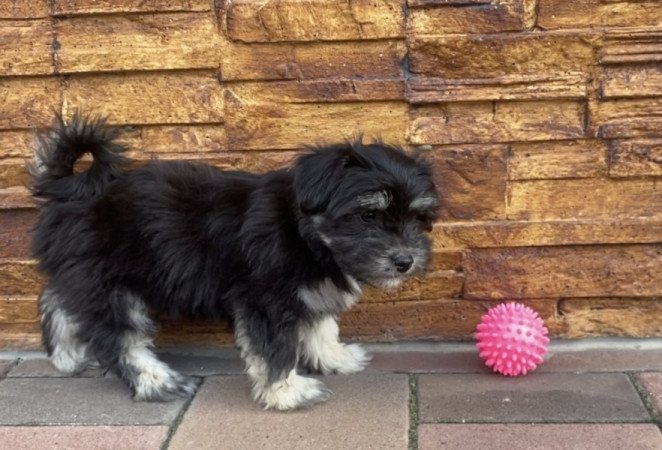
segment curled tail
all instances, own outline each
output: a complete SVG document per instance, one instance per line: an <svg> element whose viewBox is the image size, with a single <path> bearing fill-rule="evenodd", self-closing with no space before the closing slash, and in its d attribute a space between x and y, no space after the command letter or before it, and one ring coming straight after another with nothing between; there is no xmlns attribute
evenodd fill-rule
<svg viewBox="0 0 662 450"><path fill-rule="evenodd" d="M101 193L109 182L118 177L127 160L122 154L125 148L114 141L120 135L118 130L107 127L106 118L85 116L76 113L68 125L58 114L56 125L48 132L37 137L34 161L27 166L32 178L32 193L35 199L65 201L91 198ZM94 160L88 170L74 174L74 164L86 153L90 153Z"/></svg>

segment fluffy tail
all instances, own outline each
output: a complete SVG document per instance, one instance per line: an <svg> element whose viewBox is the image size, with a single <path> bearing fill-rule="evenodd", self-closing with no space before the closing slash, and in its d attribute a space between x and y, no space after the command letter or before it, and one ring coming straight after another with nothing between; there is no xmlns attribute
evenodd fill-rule
<svg viewBox="0 0 662 450"><path fill-rule="evenodd" d="M85 116L76 113L67 126L61 116L57 116L57 123L50 131L37 137L37 144L34 161L27 166L32 178L32 195L39 200L53 200L62 201L81 200L95 197L103 191L108 183L118 177L127 160L122 154L124 147L114 142L120 131L106 127L106 118ZM74 174L74 164L86 153L90 153L93 158L92 165L85 171Z"/></svg>

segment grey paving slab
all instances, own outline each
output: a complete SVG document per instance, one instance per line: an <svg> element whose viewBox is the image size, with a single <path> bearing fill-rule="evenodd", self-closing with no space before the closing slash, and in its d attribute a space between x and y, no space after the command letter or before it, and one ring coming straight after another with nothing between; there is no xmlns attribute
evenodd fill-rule
<svg viewBox="0 0 662 450"><path fill-rule="evenodd" d="M167 363L174 369L181 373L189 375L204 376L230 374L241 374L244 369L244 364L238 354L225 352L220 356L196 355L166 352L159 352L158 355L160 359Z"/></svg>
<svg viewBox="0 0 662 450"><path fill-rule="evenodd" d="M22 377L70 377L71 375L61 373L56 369L48 359L38 358L40 359L30 359L22 360L9 371L7 377L11 378ZM103 371L98 368L89 368L80 373L75 375L77 377L97 377L103 375Z"/></svg>
<svg viewBox="0 0 662 450"><path fill-rule="evenodd" d="M588 450L623 449L656 450L662 449L662 434L654 424L485 424L426 424L419 427L419 450L436 450L440 449L451 450L554 450L565 449Z"/></svg>
<svg viewBox="0 0 662 450"><path fill-rule="evenodd" d="M633 371L662 370L662 351L658 349L595 349L580 351L573 351L552 353L537 370L541 372L608 372Z"/></svg>
<svg viewBox="0 0 662 450"><path fill-rule="evenodd" d="M0 359L0 379L4 377L12 368L15 364L15 360L6 360L2 359L1 361Z"/></svg>
<svg viewBox="0 0 662 450"><path fill-rule="evenodd" d="M174 402L160 403L134 402L128 388L117 378L108 378L13 378L0 381L0 425L38 425L53 424L144 425L169 424L175 419L184 404L183 399Z"/></svg>
<svg viewBox="0 0 662 450"><path fill-rule="evenodd" d="M649 373L641 373L637 375L638 380L647 392L653 407L658 417L662 417L662 372L651 372Z"/></svg>
<svg viewBox="0 0 662 450"><path fill-rule="evenodd" d="M450 353L436 352L402 351L390 351L388 352L374 352L372 361L367 369L370 372L426 373L489 373L490 371L483 363L479 356L477 351L449 352Z"/></svg>
<svg viewBox="0 0 662 450"><path fill-rule="evenodd" d="M591 422L647 421L651 418L627 375L610 373L584 374L558 373L554 374L534 373L524 377L512 378L495 375L466 374L462 375L421 375L419 381L419 394L420 416L423 422Z"/></svg>
<svg viewBox="0 0 662 450"><path fill-rule="evenodd" d="M15 450L115 450L159 450L168 435L168 426L50 426L46 427L0 426L0 438L3 448Z"/></svg>
<svg viewBox="0 0 662 450"><path fill-rule="evenodd" d="M249 382L245 376L212 377L207 379L185 415L170 444L170 450L187 449L289 449L406 449L408 441L408 379L406 375L386 374L363 374L356 375L324 377L324 381L334 394L328 402L306 409L289 412L265 411L251 401L249 394Z"/></svg>

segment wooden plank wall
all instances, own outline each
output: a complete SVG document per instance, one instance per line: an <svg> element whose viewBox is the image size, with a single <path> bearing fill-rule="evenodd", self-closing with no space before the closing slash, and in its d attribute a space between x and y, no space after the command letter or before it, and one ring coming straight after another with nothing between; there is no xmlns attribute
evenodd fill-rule
<svg viewBox="0 0 662 450"><path fill-rule="evenodd" d="M659 1L627 0L333 0L5 0L0 5L0 347L37 347L40 341L35 297L41 286L28 250L28 231L36 216L25 187L24 161L32 152L31 128L48 126L55 110L69 116L75 108L110 114L113 124L126 128L125 140L138 160L177 158L203 160L220 166L267 170L289 162L303 143L335 141L359 131L410 147L429 147L443 199L443 217L434 230L435 254L430 274L389 295L369 291L363 302L342 318L342 333L357 340L468 339L485 308L503 299L520 299L540 311L554 336L574 338L599 335L662 336L662 8ZM161 342L229 342L229 326L164 322Z"/></svg>

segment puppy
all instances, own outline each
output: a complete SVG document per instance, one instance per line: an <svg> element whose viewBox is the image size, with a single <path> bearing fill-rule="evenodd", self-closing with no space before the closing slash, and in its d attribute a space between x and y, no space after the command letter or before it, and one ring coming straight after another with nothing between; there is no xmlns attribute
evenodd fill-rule
<svg viewBox="0 0 662 450"><path fill-rule="evenodd" d="M33 251L47 282L39 300L44 343L56 369L73 374L93 362L114 372L132 388L136 400L161 401L194 395L197 383L171 369L152 352L152 340L156 329L150 311L194 318L229 319L234 323L236 343L244 360L255 400L268 409L288 410L324 401L330 393L319 380L297 374L297 366L325 374L359 372L370 359L362 347L339 342L337 316L358 301L362 284L388 288L398 287L405 277L423 272L431 247L427 234L437 216L439 201L428 163L405 154L400 148L379 143L365 145L360 141L310 149L289 168L260 175L183 162L153 162L134 170L127 170L122 147L115 141L117 130L107 127L104 120L75 116L68 126L60 117L54 129L39 138L35 160L31 167L33 196L40 202L40 215L33 234ZM94 159L88 170L75 173L74 163L88 151Z"/></svg>

